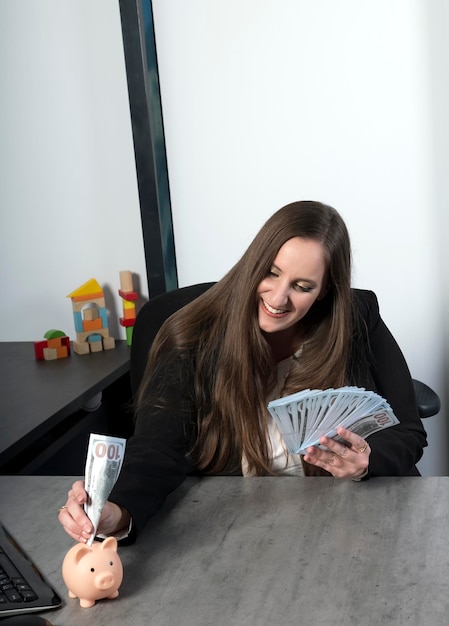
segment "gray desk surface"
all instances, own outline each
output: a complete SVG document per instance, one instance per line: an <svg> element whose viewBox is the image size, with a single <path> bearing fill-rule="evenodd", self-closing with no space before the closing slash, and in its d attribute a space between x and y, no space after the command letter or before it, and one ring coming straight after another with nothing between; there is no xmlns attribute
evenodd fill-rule
<svg viewBox="0 0 449 626"><path fill-rule="evenodd" d="M280 625L315 624L319 626L383 625L436 626L448 623L449 546L449 477L374 479L363 484L326 478L260 478L218 477L187 480L150 524L135 545L119 548L125 572L119 598L99 602L91 609L81 609L78 602L67 598L64 608L46 615L57 626L85 625L188 626ZM33 557L62 596L66 593L60 572L62 560L73 542L57 523L57 511L71 482L65 478L0 477L0 518Z"/></svg>
<svg viewBox="0 0 449 626"><path fill-rule="evenodd" d="M83 403L104 389L129 370L129 356L130 350L125 341L117 341L115 349L81 356L73 352L68 358L53 361L35 360L33 342L0 342L0 463L5 463L37 441L52 428L81 407Z"/></svg>

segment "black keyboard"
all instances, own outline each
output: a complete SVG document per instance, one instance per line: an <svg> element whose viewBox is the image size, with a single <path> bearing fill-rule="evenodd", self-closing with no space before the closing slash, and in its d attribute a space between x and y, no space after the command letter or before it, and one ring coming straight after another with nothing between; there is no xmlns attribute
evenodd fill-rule
<svg viewBox="0 0 449 626"><path fill-rule="evenodd" d="M0 521L0 618L12 615L46 610L60 607L62 603L61 599L41 573L37 567Z"/></svg>

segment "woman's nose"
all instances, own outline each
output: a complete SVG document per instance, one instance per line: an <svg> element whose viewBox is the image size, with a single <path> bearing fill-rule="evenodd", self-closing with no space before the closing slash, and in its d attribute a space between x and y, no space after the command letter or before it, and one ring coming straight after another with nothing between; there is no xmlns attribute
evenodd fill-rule
<svg viewBox="0 0 449 626"><path fill-rule="evenodd" d="M284 305L288 302L290 289L290 285L283 283L278 283L274 289L272 293L272 300L271 304L274 306L279 307Z"/></svg>

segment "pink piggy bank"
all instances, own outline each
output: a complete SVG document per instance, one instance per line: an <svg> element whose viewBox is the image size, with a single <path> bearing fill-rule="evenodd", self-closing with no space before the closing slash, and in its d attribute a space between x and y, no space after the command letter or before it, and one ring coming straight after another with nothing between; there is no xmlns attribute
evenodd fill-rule
<svg viewBox="0 0 449 626"><path fill-rule="evenodd" d="M118 590L123 578L123 567L117 552L117 540L112 536L101 542L96 542L90 547L83 543L76 544L67 553L62 564L62 575L65 583L68 588L70 598L80 598L80 607L87 608L92 607L96 600L107 598L115 598L119 595Z"/></svg>

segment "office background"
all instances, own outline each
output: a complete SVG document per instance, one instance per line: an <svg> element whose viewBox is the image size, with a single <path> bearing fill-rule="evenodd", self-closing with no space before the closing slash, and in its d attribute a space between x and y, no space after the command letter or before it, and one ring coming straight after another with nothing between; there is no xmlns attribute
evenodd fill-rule
<svg viewBox="0 0 449 626"><path fill-rule="evenodd" d="M448 44L449 8L443 0L339 0L153 0L179 284L219 279L238 258L268 215L285 203L302 198L323 200L339 209L351 230L354 252L354 285L374 289L379 297L382 315L400 344L414 376L435 387L444 402L440 415L426 422L430 445L419 467L424 474L448 474L445 408L449 366L448 294L448 185L444 171L448 155ZM66 295L93 275L104 286L111 313L111 331L121 338L118 271L130 268L139 278L137 286L144 297L148 295L118 1L104 0L37 0L31 3L0 0L0 134L0 259L1 265L0 340L36 340L52 326L73 332L72 312Z"/></svg>

